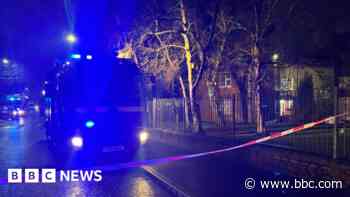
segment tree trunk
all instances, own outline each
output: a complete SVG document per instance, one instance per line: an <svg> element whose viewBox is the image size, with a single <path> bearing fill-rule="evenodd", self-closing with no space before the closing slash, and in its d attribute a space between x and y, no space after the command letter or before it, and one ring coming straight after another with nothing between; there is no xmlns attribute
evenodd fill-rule
<svg viewBox="0 0 350 197"><path fill-rule="evenodd" d="M184 82L181 76L180 75L179 80L182 91L182 93L184 101L184 111L185 115L184 113L185 121L185 129L189 128L190 122L189 109L189 105L188 98L187 96L185 87Z"/></svg>
<svg viewBox="0 0 350 197"><path fill-rule="evenodd" d="M248 109L247 104L248 106L248 102L247 99L248 101L246 90L242 89L240 92L240 99L242 114L242 122L247 123L248 121Z"/></svg>
<svg viewBox="0 0 350 197"><path fill-rule="evenodd" d="M248 121L248 98L247 93L248 95L248 89L247 91L248 86L244 83L249 79L245 76L244 75L243 79L238 79L238 77L232 74L232 78L234 79L236 84L237 84L239 91L239 97L240 101L239 101L241 109L241 118L243 123L247 123ZM238 110L238 108L235 109Z"/></svg>
<svg viewBox="0 0 350 197"><path fill-rule="evenodd" d="M256 106L256 114L257 132L260 133L264 132L265 131L263 115L262 106L261 98L261 94L260 85L257 85L255 100Z"/></svg>
<svg viewBox="0 0 350 197"><path fill-rule="evenodd" d="M255 96L254 94L255 99L256 119L256 121L257 133L261 133L265 131L263 113L262 108L261 85L261 69L260 54L260 50L257 43L255 41L255 44L252 50L253 61L255 82L254 84L255 88Z"/></svg>
<svg viewBox="0 0 350 197"><path fill-rule="evenodd" d="M199 132L201 128L200 127L199 116L196 109L195 102L194 94L193 81L193 71L194 65L192 62L192 57L189 38L187 34L188 30L187 26L188 24L185 10L183 0L180 0L180 11L183 33L182 31L181 35L183 39L185 52L185 56L187 68L188 91L188 97L190 105L190 109L192 120L192 126L193 132Z"/></svg>
<svg viewBox="0 0 350 197"><path fill-rule="evenodd" d="M202 129L200 121L200 117L199 108L195 101L195 96L194 98L193 89L191 95L191 97L189 97L190 102L190 106L192 115L192 126L193 132L197 133L202 131Z"/></svg>

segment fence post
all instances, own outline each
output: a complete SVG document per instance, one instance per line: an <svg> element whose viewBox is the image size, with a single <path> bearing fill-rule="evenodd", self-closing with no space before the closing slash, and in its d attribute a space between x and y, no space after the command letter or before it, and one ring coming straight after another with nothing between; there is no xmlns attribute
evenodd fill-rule
<svg viewBox="0 0 350 197"><path fill-rule="evenodd" d="M236 105L235 107L236 101L235 103L236 99L235 96L233 96L231 101L232 103L232 126L234 138L236 138L236 119L235 115L236 109Z"/></svg>
<svg viewBox="0 0 350 197"><path fill-rule="evenodd" d="M153 128L156 128L158 126L157 123L158 114L157 105L157 98L154 98L153 101Z"/></svg>
<svg viewBox="0 0 350 197"><path fill-rule="evenodd" d="M182 120L183 131L187 130L186 129L186 117L185 110L186 112L185 107L185 103L186 105L185 100L186 99L182 98L181 107L182 111L181 109L183 117Z"/></svg>
<svg viewBox="0 0 350 197"><path fill-rule="evenodd" d="M337 129L338 131L337 125L338 127L337 122L338 124L337 118L334 118L333 136L333 152L332 157L333 155L333 159L337 159L338 155L337 154L338 136L338 134ZM338 80L337 75L336 68L334 65L334 115L337 115L338 111Z"/></svg>
<svg viewBox="0 0 350 197"><path fill-rule="evenodd" d="M145 120L146 118L146 127L151 128L150 120L151 114L150 105L149 101L144 102L146 103Z"/></svg>

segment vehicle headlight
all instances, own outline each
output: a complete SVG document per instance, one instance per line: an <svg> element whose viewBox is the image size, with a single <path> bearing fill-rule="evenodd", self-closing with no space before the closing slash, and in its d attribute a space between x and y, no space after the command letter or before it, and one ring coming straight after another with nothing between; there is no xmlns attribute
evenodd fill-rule
<svg viewBox="0 0 350 197"><path fill-rule="evenodd" d="M144 130L140 132L139 135L139 139L141 144L144 144L148 141L149 137L149 133L146 131Z"/></svg>
<svg viewBox="0 0 350 197"><path fill-rule="evenodd" d="M14 110L13 112L12 110L12 115L15 116L18 114L16 110Z"/></svg>
<svg viewBox="0 0 350 197"><path fill-rule="evenodd" d="M23 110L18 110L17 114L20 116L23 116L25 113L25 111Z"/></svg>
<svg viewBox="0 0 350 197"><path fill-rule="evenodd" d="M83 138L79 136L75 136L71 138L71 143L73 147L77 148L81 148L83 145Z"/></svg>
<svg viewBox="0 0 350 197"><path fill-rule="evenodd" d="M40 109L39 105L35 105L34 108L35 111L38 112L40 111Z"/></svg>

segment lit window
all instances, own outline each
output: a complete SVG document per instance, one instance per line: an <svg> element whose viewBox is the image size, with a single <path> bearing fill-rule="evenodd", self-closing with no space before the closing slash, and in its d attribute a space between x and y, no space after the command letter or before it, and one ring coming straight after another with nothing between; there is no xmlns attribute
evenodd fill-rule
<svg viewBox="0 0 350 197"><path fill-rule="evenodd" d="M294 78L282 78L281 80L280 89L283 91L294 91L296 88Z"/></svg>
<svg viewBox="0 0 350 197"><path fill-rule="evenodd" d="M220 73L219 78L219 87L230 87L232 84L232 79L231 74L227 72L222 72L224 73Z"/></svg>
<svg viewBox="0 0 350 197"><path fill-rule="evenodd" d="M291 116L293 113L293 100L291 100L281 99L280 102L280 116Z"/></svg>

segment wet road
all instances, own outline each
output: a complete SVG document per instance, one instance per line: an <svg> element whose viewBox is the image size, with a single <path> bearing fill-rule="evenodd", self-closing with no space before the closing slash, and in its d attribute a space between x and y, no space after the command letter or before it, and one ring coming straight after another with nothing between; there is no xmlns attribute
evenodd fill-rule
<svg viewBox="0 0 350 197"><path fill-rule="evenodd" d="M166 197L172 195L167 189L156 181L143 170L139 168L122 170L114 172L102 172L103 178L100 182L86 182L81 181L75 182L57 182L53 184L0 184L0 196L12 197L23 196L27 197L48 196L65 196L74 197L97 196L105 197L112 196L120 196L124 197L139 196L145 197L162 196ZM7 168L50 168L67 169L57 164L57 160L48 149L44 134L45 132L42 126L42 120L35 115L31 115L31 117L25 119L20 122L16 121L0 121L0 178L7 179ZM109 159L107 154L104 164L113 164L113 158Z"/></svg>
<svg viewBox="0 0 350 197"><path fill-rule="evenodd" d="M201 197L212 196L296 196L295 190L263 190L256 188L252 190L246 189L244 184L247 178L253 178L257 180L281 180L291 178L282 175L278 172L267 172L250 167L241 157L243 155L233 151L205 157L166 163L149 167L164 179L160 181L141 168L132 168L121 170L107 171L103 170L103 180L99 182L57 182L53 184L0 184L0 197L16 196L33 197L40 196L47 197L56 196L83 197L87 196L98 197L120 196L124 197L133 196L151 197L156 196L164 197L174 196L174 192L168 189L170 185L190 196L197 196ZM98 159L64 158L52 154L48 149L42 125L43 121L36 115L32 115L20 122L6 122L0 121L0 178L7 178L7 168L38 168L75 169L80 166L94 167L98 166L111 167L117 165L118 155L113 153L102 154ZM135 160L153 159L177 155L193 153L189 150L185 150L157 142L151 141L139 150ZM69 165L62 165L62 161L69 161ZM299 197L309 195L308 193L298 194Z"/></svg>

